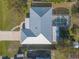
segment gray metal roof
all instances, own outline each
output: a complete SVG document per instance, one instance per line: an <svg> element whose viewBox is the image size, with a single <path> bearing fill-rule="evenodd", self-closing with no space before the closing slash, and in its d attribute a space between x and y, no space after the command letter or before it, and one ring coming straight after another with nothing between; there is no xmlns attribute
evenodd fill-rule
<svg viewBox="0 0 79 59"><path fill-rule="evenodd" d="M42 16L51 8L47 7L32 7L32 9L40 16Z"/></svg>
<svg viewBox="0 0 79 59"><path fill-rule="evenodd" d="M35 37L34 33L29 29L26 29L25 26L25 22L22 27L23 27L22 30L23 33L28 37ZM28 23L28 22L27 21L27 23Z"/></svg>
<svg viewBox="0 0 79 59"><path fill-rule="evenodd" d="M26 37L35 37L35 36L31 30L29 29L22 29L22 30L25 34L26 35L28 36Z"/></svg>

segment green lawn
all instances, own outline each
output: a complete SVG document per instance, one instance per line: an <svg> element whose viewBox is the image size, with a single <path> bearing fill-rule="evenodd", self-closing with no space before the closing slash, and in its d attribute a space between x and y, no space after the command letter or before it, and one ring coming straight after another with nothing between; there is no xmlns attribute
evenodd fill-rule
<svg viewBox="0 0 79 59"><path fill-rule="evenodd" d="M13 27L15 27L16 25L19 25L22 21L24 21L24 18L25 18L25 14L24 14L24 11L23 11L25 7L24 7L23 8L21 7L22 6L21 3L19 2L19 0L0 0L0 30L11 30ZM18 1L18 2L17 1ZM27 10L27 9L26 10Z"/></svg>
<svg viewBox="0 0 79 59"><path fill-rule="evenodd" d="M66 1L64 0L51 0L52 2L59 3Z"/></svg>
<svg viewBox="0 0 79 59"><path fill-rule="evenodd" d="M71 55L73 53L78 53L79 51L79 49L76 49L71 47L67 47L65 48L57 48L55 51L55 59L68 59L69 55Z"/></svg>
<svg viewBox="0 0 79 59"><path fill-rule="evenodd" d="M77 29L75 28L76 31L77 33L73 33L73 31L71 29L73 26L72 25L75 24L78 26L79 26L79 21L78 16L77 18L75 13L73 16L72 14L71 25L71 27L69 30L71 36L74 36L74 39L77 41L79 41L79 35L77 34L78 32L79 34L79 29Z"/></svg>
<svg viewBox="0 0 79 59"><path fill-rule="evenodd" d="M17 41L0 41L0 55L5 55L10 56L10 57L15 55L17 53L18 47L19 49L20 43Z"/></svg>

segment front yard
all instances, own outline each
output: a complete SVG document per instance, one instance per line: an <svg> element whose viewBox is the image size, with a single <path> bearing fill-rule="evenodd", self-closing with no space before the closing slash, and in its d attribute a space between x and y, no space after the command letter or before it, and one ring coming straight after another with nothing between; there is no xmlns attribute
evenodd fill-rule
<svg viewBox="0 0 79 59"><path fill-rule="evenodd" d="M9 31L14 27L18 25L23 21L24 21L25 15L26 13L23 12L27 12L27 8L28 10L27 5L25 7L25 5L20 2L22 1L16 0L0 0L0 30L3 30L1 31L5 30ZM28 2L23 2L26 3Z"/></svg>
<svg viewBox="0 0 79 59"><path fill-rule="evenodd" d="M15 55L17 52L20 45L20 42L16 41L0 41L0 55L3 56L7 56L11 57Z"/></svg>

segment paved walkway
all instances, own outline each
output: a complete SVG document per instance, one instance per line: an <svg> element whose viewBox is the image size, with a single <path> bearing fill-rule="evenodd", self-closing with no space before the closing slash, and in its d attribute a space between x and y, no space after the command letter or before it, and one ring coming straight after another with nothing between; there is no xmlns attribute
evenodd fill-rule
<svg viewBox="0 0 79 59"><path fill-rule="evenodd" d="M0 31L0 41L20 41L20 31Z"/></svg>
<svg viewBox="0 0 79 59"><path fill-rule="evenodd" d="M11 31L13 31L17 29L17 28L21 28L23 23L25 23L23 22L25 21L21 22L21 24L16 26L11 29Z"/></svg>

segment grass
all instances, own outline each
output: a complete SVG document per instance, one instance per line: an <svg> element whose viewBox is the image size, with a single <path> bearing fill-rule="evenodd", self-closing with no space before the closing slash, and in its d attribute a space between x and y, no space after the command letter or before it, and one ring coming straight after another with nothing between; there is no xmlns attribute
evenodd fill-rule
<svg viewBox="0 0 79 59"><path fill-rule="evenodd" d="M55 59L67 59L65 55L63 54L65 53L62 53L58 50L56 50L55 53Z"/></svg>
<svg viewBox="0 0 79 59"><path fill-rule="evenodd" d="M78 25L79 27L79 21L78 16L77 18L75 13L74 15L72 15L71 23L74 24ZM79 35L74 33L72 33L71 28L69 29L70 35L74 36L74 39L77 41L79 41ZM79 30L77 30L75 31L79 32ZM72 25L71 26L72 28Z"/></svg>
<svg viewBox="0 0 79 59"><path fill-rule="evenodd" d="M61 48L62 47L58 48L55 50L55 59L69 59L69 55L73 53L78 53L79 51L79 49L76 49L71 47Z"/></svg>
<svg viewBox="0 0 79 59"><path fill-rule="evenodd" d="M14 56L17 52L18 49L20 45L21 44L17 41L0 41L0 55L5 56L10 56L8 57Z"/></svg>
<svg viewBox="0 0 79 59"><path fill-rule="evenodd" d="M53 2L58 3L65 2L65 0L43 0L41 1L48 2Z"/></svg>
<svg viewBox="0 0 79 59"><path fill-rule="evenodd" d="M79 25L79 19L75 13L73 16L72 14L72 23L75 24Z"/></svg>
<svg viewBox="0 0 79 59"><path fill-rule="evenodd" d="M68 59L67 55L69 54L69 49L67 48L62 48L58 47L55 51L55 59Z"/></svg>
<svg viewBox="0 0 79 59"><path fill-rule="evenodd" d="M0 0L0 30L5 30L9 31L10 30L17 25L19 25L23 20L24 22L25 15L20 5L17 5L20 3L16 4L16 1L18 0L12 0L14 1L8 0Z"/></svg>
<svg viewBox="0 0 79 59"><path fill-rule="evenodd" d="M50 0L53 2L58 3L65 2L65 0Z"/></svg>

